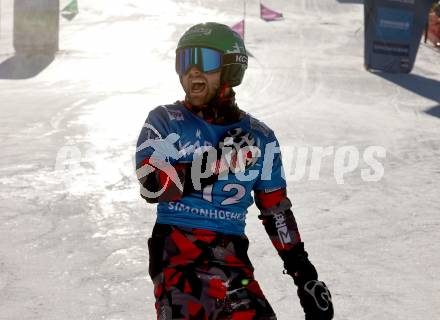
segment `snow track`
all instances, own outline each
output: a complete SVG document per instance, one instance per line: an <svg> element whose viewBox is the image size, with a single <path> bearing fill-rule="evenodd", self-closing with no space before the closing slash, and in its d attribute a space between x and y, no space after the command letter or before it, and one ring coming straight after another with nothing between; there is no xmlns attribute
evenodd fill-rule
<svg viewBox="0 0 440 320"><path fill-rule="evenodd" d="M12 20L3 19L0 43L0 255L0 320L119 319L154 319L154 299L148 268L146 241L154 223L154 206L147 205L139 198L133 163L135 141L148 112L155 107L184 97L174 70L174 49L180 35L188 26L201 21L217 21L232 25L241 19L242 3L229 0L217 1L160 1L160 5L136 0L121 1L90 0L80 4L80 14L72 21L61 21L60 53L41 73L28 79L8 79L5 66L12 54L12 33L3 27ZM386 150L383 178L376 182L366 182L361 177L363 162L339 184L335 178L334 155L324 158L318 180L309 180L311 153L302 179L288 182L288 189L306 248L321 277L329 286L333 295L337 320L437 319L440 309L439 249L440 203L440 117L440 71L439 54L422 44L413 74L380 76L363 70L363 9L361 1L323 0L303 0L297 1L265 0L266 5L284 14L285 20L271 23L260 20L258 3L247 1L246 44L252 55L243 85L237 89L238 104L244 109L267 123L287 149L354 146L362 154L368 146L381 146ZM282 266L257 217L257 208L249 210L247 230L257 278L280 320L303 319L293 282L281 273ZM2 13L11 12L12 1L3 0ZM296 160L292 153L283 159Z"/></svg>

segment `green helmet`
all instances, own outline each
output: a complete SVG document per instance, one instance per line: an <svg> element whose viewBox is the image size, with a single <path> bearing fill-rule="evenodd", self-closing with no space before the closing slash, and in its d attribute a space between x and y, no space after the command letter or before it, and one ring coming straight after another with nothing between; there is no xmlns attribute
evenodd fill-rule
<svg viewBox="0 0 440 320"><path fill-rule="evenodd" d="M247 66L248 58L243 40L238 33L232 30L229 26L213 22L207 22L192 26L183 34L178 43L176 50L176 57L178 50L185 48L192 47L209 48L222 52L221 65L221 84L227 84L231 87L238 86L242 81Z"/></svg>

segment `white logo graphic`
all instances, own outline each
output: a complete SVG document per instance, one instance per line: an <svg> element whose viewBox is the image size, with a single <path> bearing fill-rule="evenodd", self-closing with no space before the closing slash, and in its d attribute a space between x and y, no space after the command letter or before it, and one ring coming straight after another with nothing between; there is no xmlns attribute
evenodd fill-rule
<svg viewBox="0 0 440 320"><path fill-rule="evenodd" d="M236 55L236 62L240 63L247 64L248 60L248 58L244 55Z"/></svg>
<svg viewBox="0 0 440 320"><path fill-rule="evenodd" d="M166 110L171 121L172 120L179 121L183 121L184 119L183 113L179 110Z"/></svg>
<svg viewBox="0 0 440 320"><path fill-rule="evenodd" d="M245 51L243 47L239 47L241 46L237 43L239 42L235 42L234 46L233 44L233 49L231 50L227 50L226 53L242 53L240 52Z"/></svg>
<svg viewBox="0 0 440 320"><path fill-rule="evenodd" d="M208 28L201 26L190 29L186 32L186 36L192 36L194 34L201 34L207 36L211 34L212 32L212 30Z"/></svg>
<svg viewBox="0 0 440 320"><path fill-rule="evenodd" d="M283 245L286 244L292 243L292 240L289 233L286 223L285 217L283 213L279 213L275 215L274 214L275 220L275 224L277 229L278 235Z"/></svg>
<svg viewBox="0 0 440 320"><path fill-rule="evenodd" d="M329 291L324 283L320 281L316 280L312 280L307 282L304 286L305 291L312 296L318 308L323 311L327 311L329 309L331 301L332 301L330 292Z"/></svg>
<svg viewBox="0 0 440 320"><path fill-rule="evenodd" d="M237 174L243 172L248 168L254 165L261 155L261 150L255 145L256 141L250 133L243 133L242 128L235 128L228 131L229 136L219 143L219 147L222 151L222 156L232 172Z"/></svg>
<svg viewBox="0 0 440 320"><path fill-rule="evenodd" d="M411 24L408 22L395 21L382 19L380 21L380 26L383 28L395 29L402 30L409 30Z"/></svg>

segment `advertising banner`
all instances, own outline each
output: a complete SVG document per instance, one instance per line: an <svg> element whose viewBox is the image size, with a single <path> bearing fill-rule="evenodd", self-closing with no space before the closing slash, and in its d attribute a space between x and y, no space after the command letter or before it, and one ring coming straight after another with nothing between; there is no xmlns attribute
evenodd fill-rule
<svg viewBox="0 0 440 320"><path fill-rule="evenodd" d="M413 68L423 32L427 24L428 16L433 0L365 0L364 5L365 38L364 53L364 61L366 69L374 71L380 71L394 73L409 73Z"/></svg>

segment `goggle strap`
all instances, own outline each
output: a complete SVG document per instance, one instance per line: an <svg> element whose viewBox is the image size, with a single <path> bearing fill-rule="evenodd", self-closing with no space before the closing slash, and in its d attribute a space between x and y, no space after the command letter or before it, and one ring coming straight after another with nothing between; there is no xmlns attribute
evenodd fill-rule
<svg viewBox="0 0 440 320"><path fill-rule="evenodd" d="M227 53L222 55L222 65L237 64L241 64L247 66L248 64L248 56L244 54L238 53Z"/></svg>

